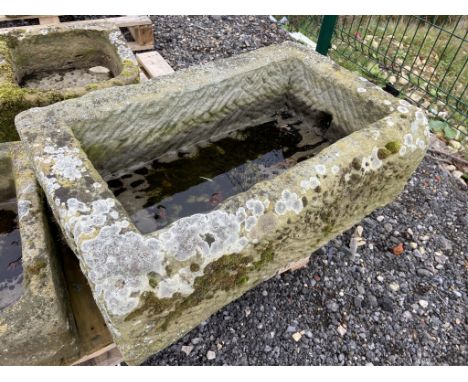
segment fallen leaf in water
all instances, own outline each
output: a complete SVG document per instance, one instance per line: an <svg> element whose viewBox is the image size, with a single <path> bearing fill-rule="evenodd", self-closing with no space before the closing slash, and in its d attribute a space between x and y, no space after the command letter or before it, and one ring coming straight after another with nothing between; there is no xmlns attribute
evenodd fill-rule
<svg viewBox="0 0 468 382"><path fill-rule="evenodd" d="M217 206L223 199L223 197L221 193L219 192L217 192L212 194L209 200L209 203L213 206Z"/></svg>

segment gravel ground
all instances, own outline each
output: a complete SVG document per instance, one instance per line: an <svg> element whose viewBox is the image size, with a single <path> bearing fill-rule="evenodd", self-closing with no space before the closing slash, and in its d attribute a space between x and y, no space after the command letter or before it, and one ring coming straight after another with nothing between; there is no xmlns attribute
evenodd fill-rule
<svg viewBox="0 0 468 382"><path fill-rule="evenodd" d="M229 56L277 43L289 40L288 33L264 16L150 16L154 24L155 49L164 57L175 70L187 67L191 65Z"/></svg>
<svg viewBox="0 0 468 382"><path fill-rule="evenodd" d="M397 200L367 217L360 223L362 239L356 255L350 248L351 237L360 235L360 228L354 227L336 238L313 254L307 268L282 274L260 285L226 307L174 344L146 361L145 365L440 365L468 365L466 302L467 298L468 238L466 232L468 224L468 207L467 187L442 169L434 159L426 157ZM154 16L156 48L175 69L231 55L286 40L287 36L265 17L216 17Z"/></svg>

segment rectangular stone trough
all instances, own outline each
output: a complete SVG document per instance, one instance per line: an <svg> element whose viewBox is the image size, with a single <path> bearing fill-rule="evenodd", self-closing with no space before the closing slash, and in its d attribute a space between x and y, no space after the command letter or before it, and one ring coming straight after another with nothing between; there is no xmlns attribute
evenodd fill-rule
<svg viewBox="0 0 468 382"><path fill-rule="evenodd" d="M394 98L364 79L358 77L309 49L292 43L285 43L177 72L144 84L96 91L81 98L23 112L16 119L16 126L31 158L39 181L71 247L75 251L117 345L128 363L135 364L170 344L221 308L292 262L305 258L336 235L351 227L372 211L392 201L402 190L407 180L425 154L429 136L425 113L405 102ZM321 113L329 116L328 123L317 127L312 122L309 127L332 143L312 157L298 163L272 178L264 180L216 205L214 210L181 218L161 229L144 234L136 227L129 213L110 190L104 180L125 169L136 168L156 158L174 157L223 138L237 130L271 121L285 106L305 121L312 121Z"/></svg>
<svg viewBox="0 0 468 382"><path fill-rule="evenodd" d="M69 309L66 289L62 281L61 268L53 248L45 215L41 190L37 183L29 160L18 142L0 144L0 365L58 365L63 364L77 355L78 350L75 334L75 325Z"/></svg>
<svg viewBox="0 0 468 382"><path fill-rule="evenodd" d="M0 142L13 141L18 139L14 125L14 116L20 112L32 107L43 106L62 100L80 96L89 91L118 85L126 85L139 81L139 70L134 55L128 47L119 29L102 23L97 22L86 26L64 25L52 25L37 29L12 30L0 31ZM95 66L105 67L110 70L110 74L102 73L91 74L86 71ZM33 82L30 78L37 78Z"/></svg>

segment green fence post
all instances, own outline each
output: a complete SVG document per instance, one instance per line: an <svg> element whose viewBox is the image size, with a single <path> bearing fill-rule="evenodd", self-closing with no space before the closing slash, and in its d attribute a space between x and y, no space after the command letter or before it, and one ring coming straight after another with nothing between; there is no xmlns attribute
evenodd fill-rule
<svg viewBox="0 0 468 382"><path fill-rule="evenodd" d="M316 48L316 51L321 54L326 56L331 46L331 40L338 16L334 15L335 16L324 16L321 25Z"/></svg>

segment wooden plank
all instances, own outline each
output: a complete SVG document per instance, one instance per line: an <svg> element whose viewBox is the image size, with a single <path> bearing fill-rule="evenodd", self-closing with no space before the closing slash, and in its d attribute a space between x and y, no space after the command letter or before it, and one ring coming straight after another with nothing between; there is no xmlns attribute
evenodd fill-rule
<svg viewBox="0 0 468 382"><path fill-rule="evenodd" d="M152 78L156 77L170 74L174 72L172 68L164 59L159 53L155 51L149 52L136 54L136 58L138 62L148 75Z"/></svg>
<svg viewBox="0 0 468 382"><path fill-rule="evenodd" d="M83 357L72 364L72 366L112 366L117 365L123 361L122 356L120 352L117 348L115 344L111 344L93 353Z"/></svg>
<svg viewBox="0 0 468 382"><path fill-rule="evenodd" d="M130 27L135 26L150 25L152 26L153 24L151 20L148 16L140 15L137 15L133 16L125 16L113 18L103 19L99 19L101 20L105 20L109 22L115 23L118 27Z"/></svg>
<svg viewBox="0 0 468 382"><path fill-rule="evenodd" d="M154 49L154 45L153 43L145 45L139 45L138 43L134 42L127 42L127 46L134 52L137 52L150 50Z"/></svg>
<svg viewBox="0 0 468 382"><path fill-rule="evenodd" d="M60 20L58 16L41 16L40 18L39 16L39 21L40 25L56 24L60 23Z"/></svg>
<svg viewBox="0 0 468 382"><path fill-rule="evenodd" d="M65 243L58 239L60 246L60 251L63 263L63 268L71 306L77 328L80 345L80 356L82 357L105 348L113 343L113 339L99 310L92 295L91 290L85 277L81 271L78 260L74 254Z"/></svg>

